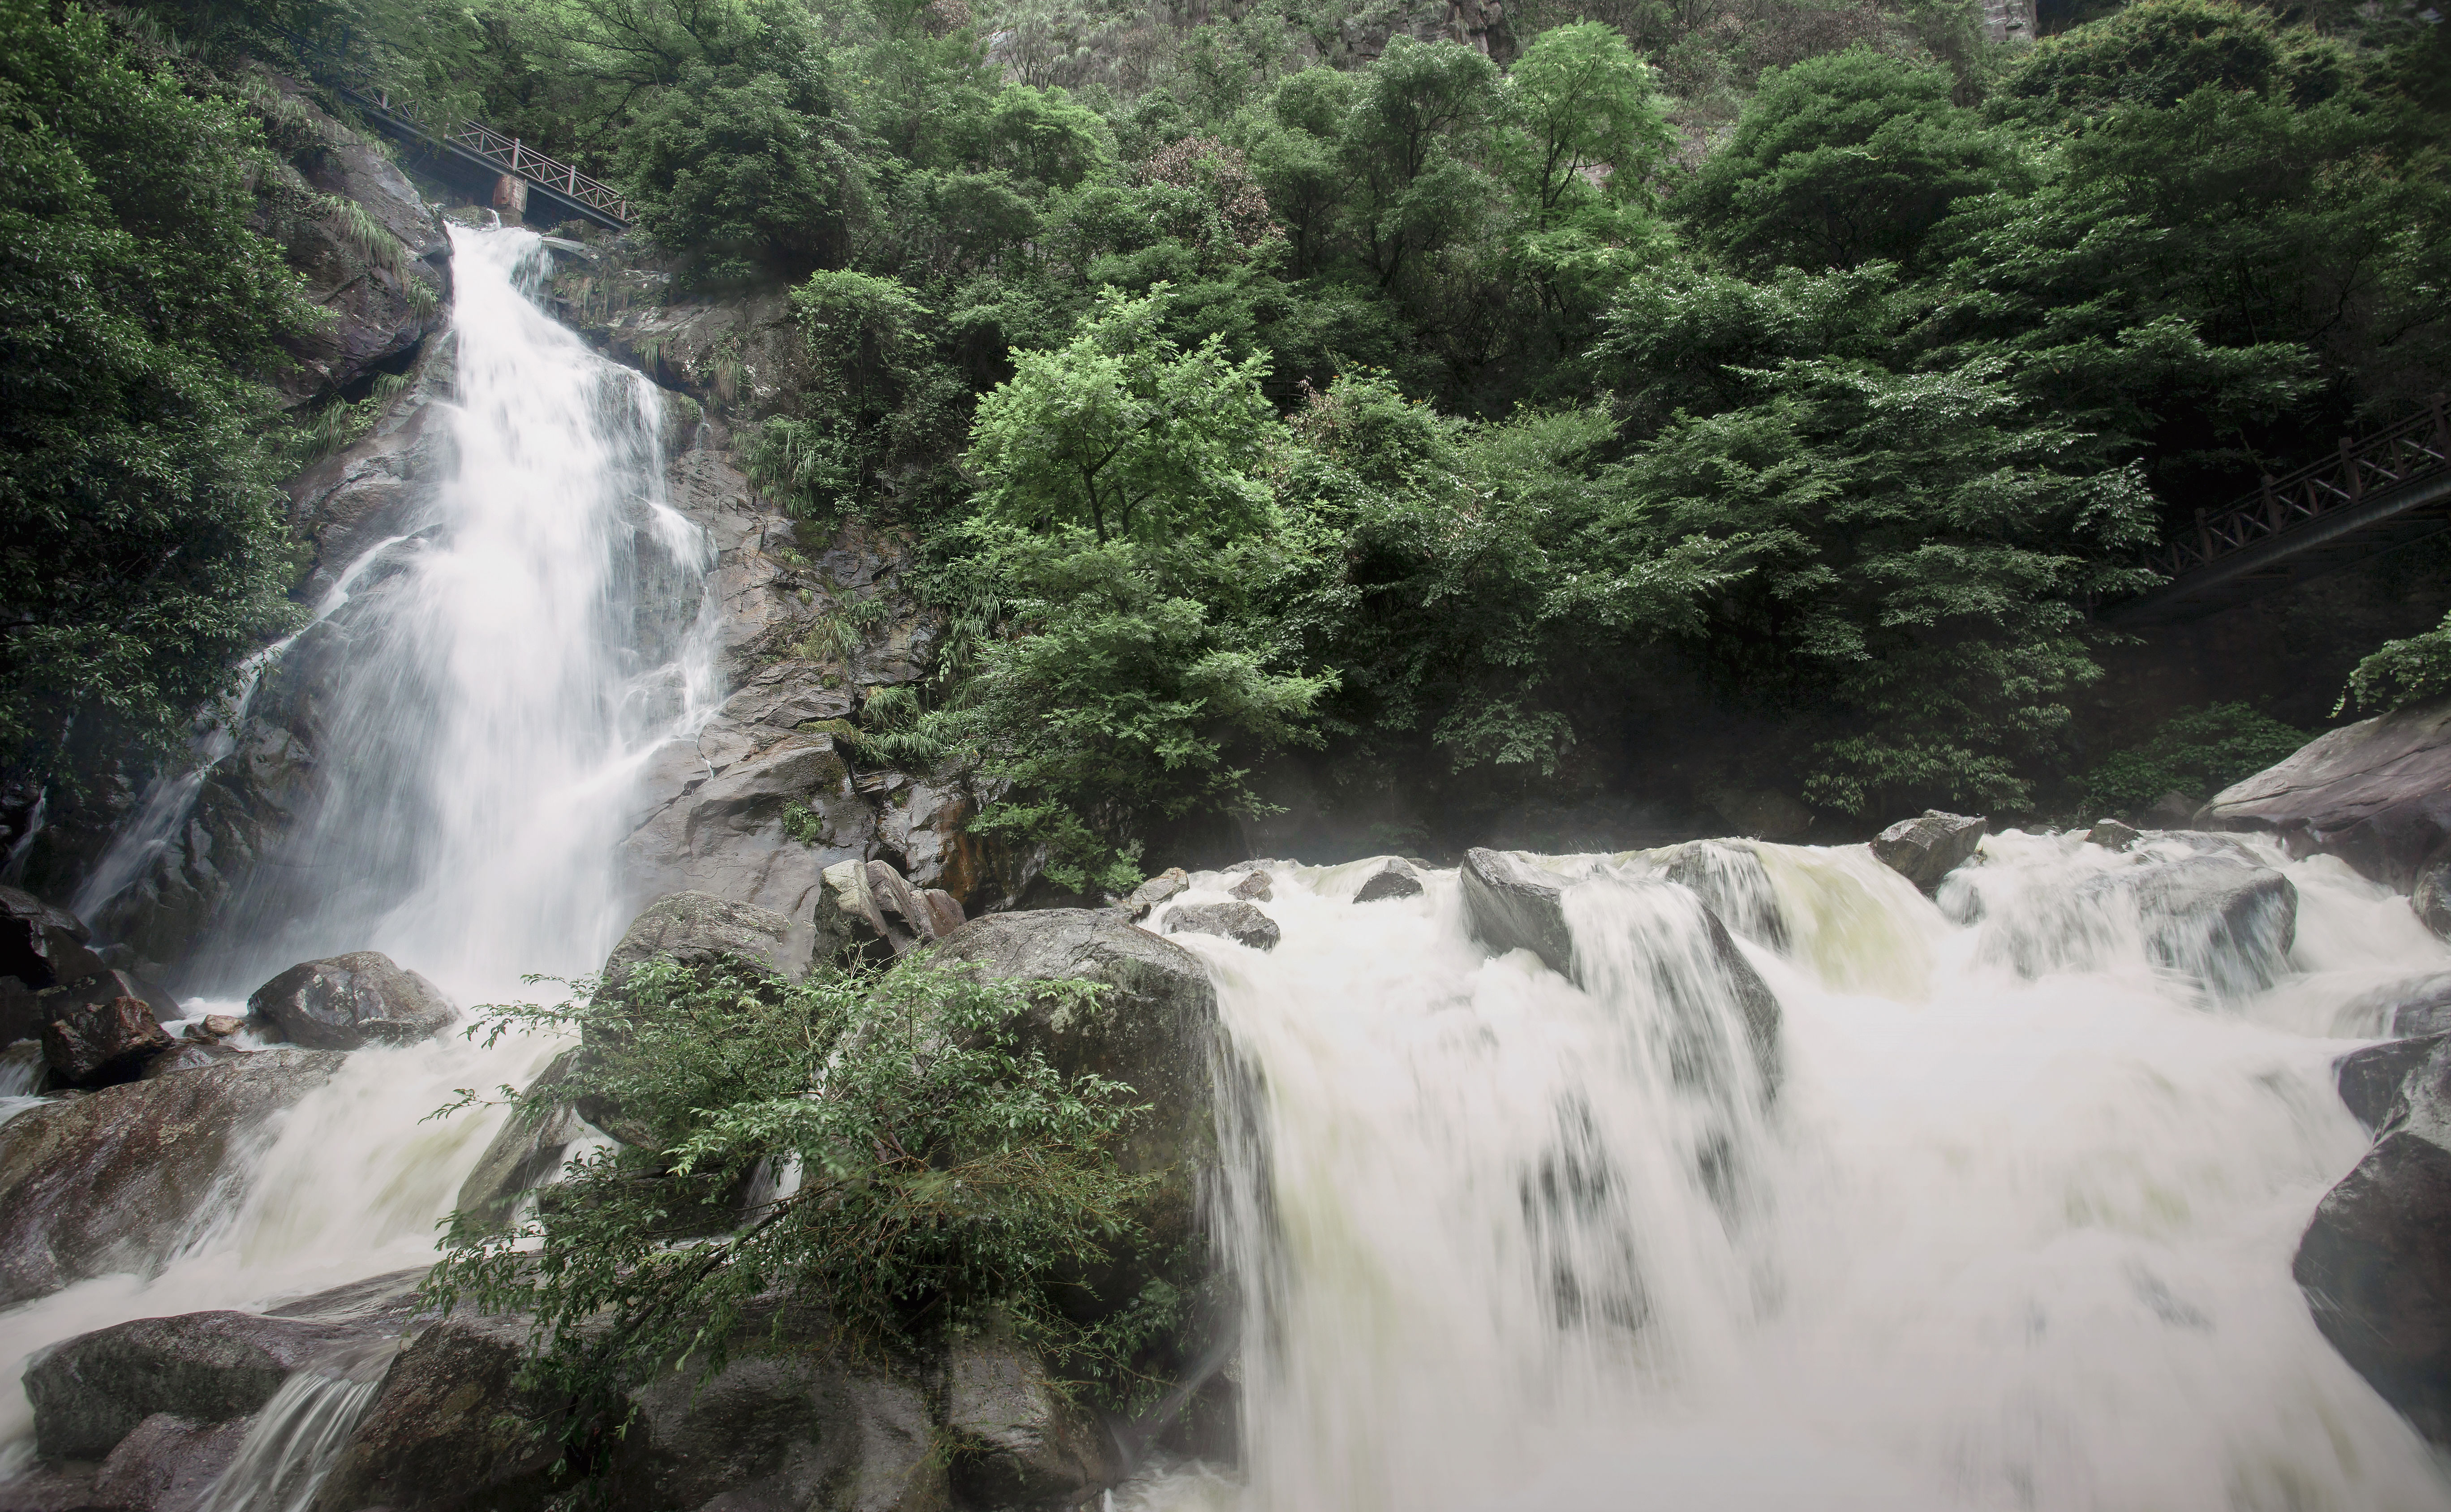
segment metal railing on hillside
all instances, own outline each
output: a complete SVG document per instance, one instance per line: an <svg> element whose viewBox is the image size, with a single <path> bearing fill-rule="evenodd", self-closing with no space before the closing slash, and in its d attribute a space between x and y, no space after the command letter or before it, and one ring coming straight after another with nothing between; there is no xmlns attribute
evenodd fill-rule
<svg viewBox="0 0 2451 1512"><path fill-rule="evenodd" d="M2265 476L2259 490L2215 515L2198 511L2191 535L2184 533L2156 552L2150 565L2173 579L2207 567L2238 552L2269 541L2383 493L2451 467L2451 422L2442 394L2437 393L2424 409L2362 442L2342 439L2337 454L2279 479Z"/></svg>
<svg viewBox="0 0 2451 1512"><path fill-rule="evenodd" d="M472 119L451 120L434 118L415 104L381 87L356 86L335 81L331 88L359 108L377 112L430 140L458 148L495 167L541 186L626 226L632 221L625 195L611 186L580 173L574 165L563 163L524 145L521 139Z"/></svg>

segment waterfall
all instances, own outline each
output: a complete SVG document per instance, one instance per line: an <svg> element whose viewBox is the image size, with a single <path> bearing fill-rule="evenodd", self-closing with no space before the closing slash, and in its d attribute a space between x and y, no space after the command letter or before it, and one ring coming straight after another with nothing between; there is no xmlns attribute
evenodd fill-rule
<svg viewBox="0 0 2451 1512"><path fill-rule="evenodd" d="M193 1007L223 1010L293 961L373 948L439 982L463 1008L523 994L522 973L580 974L597 968L627 921L615 851L639 767L657 745L703 717L719 701L704 581L712 558L702 532L665 500L665 396L638 374L598 358L538 305L551 253L530 231L455 229L454 380L441 414L456 466L391 536L342 569L310 624L248 669L256 714L272 698L309 727L314 764L285 839L245 873L188 976ZM227 1174L225 1198L150 1274L88 1281L0 1316L0 1459L24 1452L29 1420L19 1379L26 1355L51 1342L132 1317L265 1303L432 1261L435 1230L499 1120L482 1112L427 1121L459 1089L524 1084L559 1048L531 1038L484 1049L453 1034L413 1047L355 1051L328 1083L259 1129ZM184 823L212 761L247 758L248 725L240 719L202 736L199 771L158 786L84 897L89 909L125 885ZM292 1435L341 1431L340 1391L300 1384ZM10 1072L0 1072L0 1118L22 1107Z"/></svg>
<svg viewBox="0 0 2451 1512"><path fill-rule="evenodd" d="M235 1455L198 1507L198 1512L306 1512L347 1444L357 1424L380 1390L383 1375L398 1348L396 1342L355 1347L293 1373L254 1417Z"/></svg>
<svg viewBox="0 0 2451 1512"><path fill-rule="evenodd" d="M2290 1277L2290 1254L2317 1201L2367 1144L2331 1088L2330 1061L2380 1027L2340 1017L2374 983L2442 969L2448 954L2392 895L2330 862L2254 853L2299 889L2298 972L2262 996L2222 996L2169 967L2099 878L2132 863L2069 837L2006 835L1936 907L1862 852L1755 845L1744 952L1780 1000L1775 1083L1754 1074L1742 1015L1693 930L1695 899L1661 880L1658 855L1550 863L1585 880L1565 894L1580 987L1521 952L1495 957L1472 938L1454 873L1429 874L1421 898L1351 903L1366 867L1278 872L1269 910L1284 935L1271 954L1181 933L1213 967L1226 1028L1261 1087L1218 1227L1250 1306L1242 1346L1245 1463L1238 1476L1185 1465L1125 1490L1119 1507L1285 1512L2393 1512L2451 1507L2451 1487L2426 1446L2324 1343ZM2084 947L2021 967L2013 939L2058 931ZM1179 902L1215 902L1238 877L1205 875ZM1781 928L1762 928L1765 881Z"/></svg>

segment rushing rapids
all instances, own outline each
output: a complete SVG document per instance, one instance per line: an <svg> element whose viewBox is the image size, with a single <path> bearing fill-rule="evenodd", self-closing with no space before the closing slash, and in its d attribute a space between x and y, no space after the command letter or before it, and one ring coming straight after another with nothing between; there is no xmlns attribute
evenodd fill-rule
<svg viewBox="0 0 2451 1512"><path fill-rule="evenodd" d="M1525 863L1558 889L1561 955L1492 947L1457 872L1424 872L1420 895L1356 900L1372 868L1273 866L1274 950L1178 933L1209 967L1250 1095L1223 1110L1213 1235L1240 1290L1241 1463L1161 1465L1112 1493L1116 1506L1272 1512L2410 1512L2451 1505L2436 1455L2324 1341L2289 1271L2314 1204L2367 1147L2332 1087L2332 1061L2384 1030L2373 990L2451 963L2402 901L2327 859L2290 862L2258 840L2153 836L2132 853L2011 831L1926 897L1861 849L1754 845ZM595 358L532 303L547 253L532 235L457 232L456 476L433 512L342 570L310 628L265 658L262 677L313 679L332 753L284 852L250 875L186 985L215 1008L301 957L378 948L470 1004L517 991L520 972L592 970L627 907L611 855L641 754L707 717L717 696L700 614L703 543L663 501L658 397L644 380ZM557 1047L516 1040L487 1051L456 1037L360 1051L226 1158L202 1217L142 1264L0 1313L0 1442L16 1463L31 1454L23 1365L42 1346L117 1321L216 1307L249 1309L430 1261L434 1232L492 1131L485 1118L425 1119L459 1088L524 1083ZM210 1503L220 1512L308 1504L391 1358L378 1346L301 1368L257 1415ZM184 816L196 781L160 788L79 903L96 917ZM2170 906L2177 892L2246 874L2285 877L2295 913ZM0 1119L32 1105L30 1064L0 1064ZM1242 875L1205 874L1167 909L1224 903ZM206 740L209 761L239 748L236 729Z"/></svg>

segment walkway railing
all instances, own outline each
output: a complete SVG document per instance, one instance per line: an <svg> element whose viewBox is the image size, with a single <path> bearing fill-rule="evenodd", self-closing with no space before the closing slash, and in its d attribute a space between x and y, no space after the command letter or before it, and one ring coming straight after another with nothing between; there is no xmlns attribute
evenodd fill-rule
<svg viewBox="0 0 2451 1512"><path fill-rule="evenodd" d="M632 221L625 195L613 187L580 173L574 165L563 163L524 145L520 139L473 120L449 121L433 118L419 107L381 87L360 87L335 82L334 89L361 109L375 112L432 141L460 149L497 167L552 190L625 226Z"/></svg>
<svg viewBox="0 0 2451 1512"><path fill-rule="evenodd" d="M2259 490L2214 516L2199 510L2192 532L2184 532L2156 554L2151 565L2173 578L2211 565L2232 554L2272 540L2377 495L2451 466L2451 426L2442 394L2436 394L2427 408L2359 443L2343 438L2337 455L2278 479L2265 476Z"/></svg>

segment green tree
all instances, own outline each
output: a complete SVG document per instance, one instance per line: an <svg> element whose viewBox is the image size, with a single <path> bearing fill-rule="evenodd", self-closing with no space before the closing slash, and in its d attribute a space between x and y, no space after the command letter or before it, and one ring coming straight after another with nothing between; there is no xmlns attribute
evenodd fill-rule
<svg viewBox="0 0 2451 1512"><path fill-rule="evenodd" d="M1930 233L1961 199L2013 185L2020 172L2014 154L1986 130L1979 116L1951 103L1952 82L1948 72L1858 48L1767 73L1729 141L1676 197L1676 207L1708 244L1744 264L1825 269L1886 259L1912 265Z"/></svg>
<svg viewBox="0 0 2451 1512"><path fill-rule="evenodd" d="M173 749L201 707L233 688L242 659L294 619L284 592L292 569L277 484L286 457L264 375L282 337L309 330L314 313L275 245L250 229L255 182L274 172L255 124L224 100L186 98L168 76L132 69L93 13L69 5L56 21L37 0L0 0L0 762L38 774L51 770L72 730L98 742L127 736Z"/></svg>
<svg viewBox="0 0 2451 1512"><path fill-rule="evenodd" d="M503 1227L481 1214L455 1213L443 1259L425 1282L429 1297L531 1319L524 1379L539 1397L567 1404L559 1420L529 1424L540 1436L559 1436L571 1470L601 1474L604 1448L632 1417L634 1389L685 1365L711 1379L756 1320L778 1307L830 1324L853 1350L884 1350L1008 1321L1127 1405L1129 1348L1097 1325L1139 1299L1051 1295L1140 1235L1134 1203L1154 1178L1123 1175L1111 1149L1118 1126L1133 1109L1131 1088L1089 1074L1063 1075L1025 1032L1031 1001L1079 1011L1095 1003L1090 983L998 983L920 960L880 974L827 975L801 985L720 965L688 970L660 957L633 968L614 991L582 980L565 1003L489 1008L476 1033L579 1031L587 1048L561 1077L512 1094L514 1118L538 1121L567 1101L615 1109L631 1140L576 1160L525 1223ZM797 1177L754 1189L757 1172Z"/></svg>
<svg viewBox="0 0 2451 1512"><path fill-rule="evenodd" d="M1025 526L1087 523L1102 545L1112 536L1164 541L1197 531L1254 529L1266 520L1271 501L1259 473L1267 457L1275 419L1257 386L1266 360L1227 361L1214 338L1186 353L1158 329L1166 285L1138 300L1111 291L1066 346L1018 355L1013 377L980 401L966 464L986 481L979 500L990 517Z"/></svg>
<svg viewBox="0 0 2451 1512"><path fill-rule="evenodd" d="M1654 96L1649 69L1613 27L1592 22L1552 29L1540 34L1508 70L1501 89L1505 117L1520 134L1517 167L1537 223L1544 229L1560 216L1572 197L1593 189L1586 176L1605 171L1598 192L1618 201L1649 199L1649 180L1676 140Z"/></svg>

